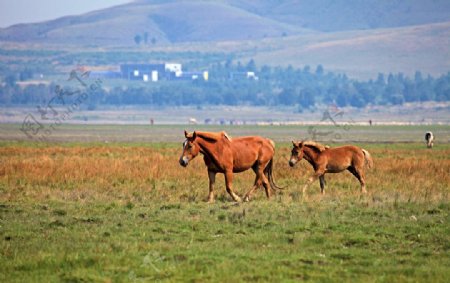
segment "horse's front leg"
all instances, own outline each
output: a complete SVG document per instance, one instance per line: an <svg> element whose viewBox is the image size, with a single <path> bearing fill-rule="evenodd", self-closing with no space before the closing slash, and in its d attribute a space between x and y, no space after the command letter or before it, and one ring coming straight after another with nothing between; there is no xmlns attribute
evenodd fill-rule
<svg viewBox="0 0 450 283"><path fill-rule="evenodd" d="M214 203L214 186L215 182L216 172L209 170L208 169L209 185L209 190L208 199L208 203Z"/></svg>
<svg viewBox="0 0 450 283"><path fill-rule="evenodd" d="M234 192L232 188L233 172L231 171L226 171L225 173L225 177L226 189L227 191L233 199L233 200L237 202L241 202L241 198L236 194Z"/></svg>

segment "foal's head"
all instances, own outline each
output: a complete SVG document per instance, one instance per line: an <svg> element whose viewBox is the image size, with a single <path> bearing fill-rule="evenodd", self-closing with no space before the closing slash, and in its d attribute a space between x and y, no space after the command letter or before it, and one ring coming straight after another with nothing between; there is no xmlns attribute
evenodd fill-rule
<svg viewBox="0 0 450 283"><path fill-rule="evenodd" d="M180 155L179 163L184 167L188 166L189 161L193 159L197 156L200 151L200 148L197 143L195 143L196 136L196 132L195 131L191 134L185 131L185 135L186 139L184 143L183 144L183 151L181 157Z"/></svg>
<svg viewBox="0 0 450 283"><path fill-rule="evenodd" d="M291 156L289 161L289 165L292 167L303 158L304 154L303 147L304 147L303 142L296 142L292 141L293 147L291 152Z"/></svg>

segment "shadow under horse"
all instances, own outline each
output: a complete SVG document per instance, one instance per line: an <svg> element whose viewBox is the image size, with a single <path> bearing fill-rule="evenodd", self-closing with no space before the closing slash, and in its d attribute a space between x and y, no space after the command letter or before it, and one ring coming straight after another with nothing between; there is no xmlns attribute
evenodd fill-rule
<svg viewBox="0 0 450 283"><path fill-rule="evenodd" d="M234 192L232 186L233 174L245 171L251 168L255 172L256 176L253 187L246 194L243 201L249 201L252 193L260 186L264 186L267 198L269 199L271 194L269 190L282 189L275 184L272 171L273 165L273 159L275 151L275 145L273 141L269 139L257 136L240 137L232 138L228 136L225 132L206 132L196 131L189 133L185 131L186 140L183 144L183 151L178 163L184 167L200 153L204 155L204 161L208 171L209 183L209 189L208 202L214 202L214 186L216 174L220 173L224 174L226 189L235 202L240 202L241 198Z"/></svg>
<svg viewBox="0 0 450 283"><path fill-rule="evenodd" d="M324 194L325 184L325 173L338 173L347 170L353 174L359 181L361 186L361 192L366 194L364 167L373 168L373 160L369 152L356 146L350 145L332 148L313 141L302 141L298 142L292 141L293 145L289 164L292 168L296 163L304 158L311 164L314 169L313 175L309 178L308 182L304 185L302 192L304 196L306 189L315 179L319 178L320 183L321 193Z"/></svg>

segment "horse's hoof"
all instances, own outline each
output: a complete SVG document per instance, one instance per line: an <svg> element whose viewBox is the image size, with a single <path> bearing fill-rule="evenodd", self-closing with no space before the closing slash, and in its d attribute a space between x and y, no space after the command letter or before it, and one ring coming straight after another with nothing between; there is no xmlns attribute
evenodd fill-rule
<svg viewBox="0 0 450 283"><path fill-rule="evenodd" d="M250 197L249 196L245 196L243 201L245 202L249 202L250 201Z"/></svg>

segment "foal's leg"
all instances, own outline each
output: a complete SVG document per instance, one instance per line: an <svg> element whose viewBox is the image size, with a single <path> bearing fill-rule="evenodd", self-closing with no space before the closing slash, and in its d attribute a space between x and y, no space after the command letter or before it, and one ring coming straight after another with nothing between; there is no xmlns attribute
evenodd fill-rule
<svg viewBox="0 0 450 283"><path fill-rule="evenodd" d="M357 169L354 167L349 167L348 170L357 178L360 183L361 187L361 192L365 194L367 193L365 186L365 182L364 171L361 169Z"/></svg>
<svg viewBox="0 0 450 283"><path fill-rule="evenodd" d="M325 187L326 183L325 179L325 175L321 175L319 178L320 183L321 193L323 196L325 193Z"/></svg>
<svg viewBox="0 0 450 283"><path fill-rule="evenodd" d="M306 197L305 193L308 186L312 183L318 178L322 175L324 174L324 173L320 171L316 171L308 180L306 184L304 186L302 190L302 193L304 197Z"/></svg>
<svg viewBox="0 0 450 283"><path fill-rule="evenodd" d="M361 192L365 194L367 193L366 187L365 184L365 180L364 171L362 170L360 170L359 173L360 178L359 179L361 186Z"/></svg>
<svg viewBox="0 0 450 283"><path fill-rule="evenodd" d="M241 198L236 194L234 192L232 188L233 172L231 171L226 171L225 173L225 177L226 189L227 191L233 199L233 200L237 202L241 202Z"/></svg>
<svg viewBox="0 0 450 283"><path fill-rule="evenodd" d="M208 170L209 184L209 190L208 201L209 203L213 203L214 201L214 191L213 193L214 188L216 173L216 172Z"/></svg>

